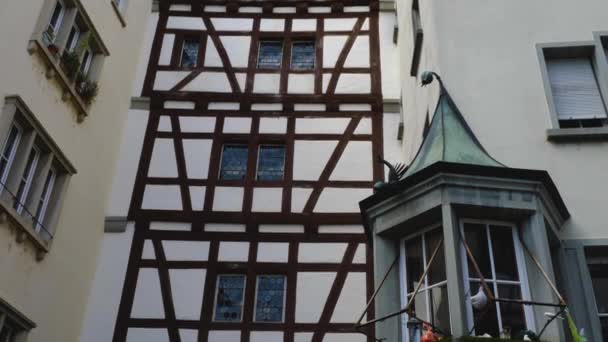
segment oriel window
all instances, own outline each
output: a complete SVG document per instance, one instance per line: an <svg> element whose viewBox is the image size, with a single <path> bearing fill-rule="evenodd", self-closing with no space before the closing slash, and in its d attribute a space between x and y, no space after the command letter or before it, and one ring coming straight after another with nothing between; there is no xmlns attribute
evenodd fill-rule
<svg viewBox="0 0 608 342"><path fill-rule="evenodd" d="M284 275L262 275L257 277L257 283L255 305L255 322L283 322L284 318L284 311L285 293L286 279Z"/></svg>
<svg viewBox="0 0 608 342"><path fill-rule="evenodd" d="M187 38L183 41L181 58L180 62L180 66L186 68L196 68L198 65L198 60L200 44L200 40L196 38L192 37L191 38Z"/></svg>
<svg viewBox="0 0 608 342"><path fill-rule="evenodd" d="M285 161L285 146L281 145L261 145L259 151L257 173L257 179L264 181L282 180L283 178Z"/></svg>
<svg viewBox="0 0 608 342"><path fill-rule="evenodd" d="M292 44L291 59L291 69L296 70L310 70L314 69L315 65L315 43L311 39L306 41L297 41Z"/></svg>
<svg viewBox="0 0 608 342"><path fill-rule="evenodd" d="M242 319L242 315L244 299L245 283L245 275L219 275L217 283L215 307L214 317L214 321L223 322L240 322Z"/></svg>
<svg viewBox="0 0 608 342"><path fill-rule="evenodd" d="M241 145L233 144L235 145L224 145L221 162L220 179L225 180L241 180L245 178L247 171L248 150L248 146L243 144Z"/></svg>
<svg viewBox="0 0 608 342"><path fill-rule="evenodd" d="M260 43L258 57L257 67L261 69L278 69L281 67L281 63L283 54L283 41L261 41Z"/></svg>

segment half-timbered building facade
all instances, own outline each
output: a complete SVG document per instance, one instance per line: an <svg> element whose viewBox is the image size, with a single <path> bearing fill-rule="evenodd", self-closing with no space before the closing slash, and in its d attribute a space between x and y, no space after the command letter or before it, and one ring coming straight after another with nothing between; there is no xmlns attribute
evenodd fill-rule
<svg viewBox="0 0 608 342"><path fill-rule="evenodd" d="M380 13L377 0L269 1L203 1L165 0L151 17L140 60L139 78L134 85L134 98L122 139L122 149L107 210L106 233L80 341L151 342L172 341L330 342L374 340L353 329L373 291L372 259L359 212L359 201L372 194L374 183L384 180L384 169L377 159L387 154L398 155L400 143L396 140L400 115L383 112L381 60L392 58L380 49L381 43L392 49L393 13ZM368 319L375 317L372 305L365 314Z"/></svg>

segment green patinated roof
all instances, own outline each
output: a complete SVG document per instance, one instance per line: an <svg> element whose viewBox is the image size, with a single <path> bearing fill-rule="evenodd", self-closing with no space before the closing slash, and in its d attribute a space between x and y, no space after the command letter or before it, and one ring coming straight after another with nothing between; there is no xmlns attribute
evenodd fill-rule
<svg viewBox="0 0 608 342"><path fill-rule="evenodd" d="M477 139L448 93L444 90L440 96L428 133L421 146L416 156L402 179L407 177L437 162L445 162L486 166L501 167L507 167L493 158L486 151Z"/></svg>

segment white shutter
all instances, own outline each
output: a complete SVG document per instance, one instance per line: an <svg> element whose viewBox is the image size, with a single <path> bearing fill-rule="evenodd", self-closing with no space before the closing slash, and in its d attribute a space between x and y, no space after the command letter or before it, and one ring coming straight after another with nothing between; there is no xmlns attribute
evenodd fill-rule
<svg viewBox="0 0 608 342"><path fill-rule="evenodd" d="M547 60L547 65L554 103L560 120L581 119L606 118L607 114L593 70L591 59L587 57L581 58L571 58L551 59Z"/></svg>

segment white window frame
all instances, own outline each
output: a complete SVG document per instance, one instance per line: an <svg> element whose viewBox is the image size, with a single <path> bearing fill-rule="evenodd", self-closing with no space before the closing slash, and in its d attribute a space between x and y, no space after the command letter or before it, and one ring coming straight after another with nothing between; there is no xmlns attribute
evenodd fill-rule
<svg viewBox="0 0 608 342"><path fill-rule="evenodd" d="M83 54L81 62L81 67L80 71L85 78L88 76L92 62L94 55L92 49L88 48L83 52ZM88 53L88 57L87 59L87 55Z"/></svg>
<svg viewBox="0 0 608 342"><path fill-rule="evenodd" d="M42 223L45 217L54 187L57 175L57 170L53 167L51 167L45 179L45 182L42 194L38 204L37 212L35 216L35 230L38 234L43 227ZM50 178L48 184L46 181L50 174Z"/></svg>
<svg viewBox="0 0 608 342"><path fill-rule="evenodd" d="M246 298L245 298L247 286L247 274L240 274L236 273L232 274L228 273L224 273L222 274L218 274L216 280L214 296L214 304L212 316L212 322L225 323L243 323L244 308L246 303ZM243 288L243 302L241 306L240 320L221 321L216 320L217 300L218 298L220 279L223 276L242 276L244 285Z"/></svg>
<svg viewBox="0 0 608 342"><path fill-rule="evenodd" d="M406 242L421 236L423 264L424 266L423 272L427 269L425 235L435 229L443 229L442 223L436 223L414 233L402 238L399 245L399 273L400 298L401 308L405 308L409 301L408 297L407 288L408 283L406 265L407 265L406 254ZM401 321L403 334L402 339L405 342L409 342L409 335L407 327L407 322L409 319L409 314L403 313ZM446 280L428 287L428 275L425 276L424 285L419 289L419 293L422 291L427 291L440 286L447 285L447 273L446 276ZM426 300L426 307L427 313L431 313L429 301L427 295ZM450 316L450 326L453 326Z"/></svg>
<svg viewBox="0 0 608 342"><path fill-rule="evenodd" d="M253 322L260 323L277 324L285 323L286 294L287 288L287 276L283 274L261 274L256 276L256 286L254 296L253 320ZM281 277L284 279L283 290L282 312L282 316L280 321L259 321L256 319L257 305L259 286L260 277Z"/></svg>
<svg viewBox="0 0 608 342"><path fill-rule="evenodd" d="M531 294L529 286L529 280L526 269L523 248L517 232L517 226L510 222L492 220L460 219L459 226L462 238L465 236L464 229L464 224L468 223L485 225L488 241L488 246L490 254L490 263L493 279L490 281L494 295L498 297L497 284L510 285L519 285L521 290L522 300L531 301ZM519 281L500 280L496 279L495 266L490 234L490 225L507 227L511 229L513 238ZM463 243L460 247L461 260L464 277L463 276L465 294L469 294L465 300L465 306L467 317L468 329L471 330L474 326L474 319L472 307L470 301L471 293L470 285L471 279L469 276L468 257ZM528 305L522 305L527 328L529 330L536 331L536 327L533 308ZM497 319L499 326L499 331L503 330L500 308L501 303L494 304L497 311ZM475 277L473 281L477 281Z"/></svg>
<svg viewBox="0 0 608 342"><path fill-rule="evenodd" d="M7 166L2 175L0 175L0 180L2 184L0 187L0 194L4 191L9 174L13 163L15 158L16 152L19 146L23 133L23 128L15 121L13 121L9 130L9 134L6 138L2 148L2 153L6 147L10 135L10 131L14 126L18 132L15 141L14 145L12 149L9 154L9 157L7 161ZM4 158L4 156L0 154L0 158Z"/></svg>
<svg viewBox="0 0 608 342"><path fill-rule="evenodd" d="M74 24L70 30L69 34L68 35L68 39L67 43L66 48L67 51L72 52L77 47L81 32L80 29L77 24ZM73 29L75 33L72 41L69 40L69 39Z"/></svg>
<svg viewBox="0 0 608 342"><path fill-rule="evenodd" d="M22 181L25 181L23 192L19 198L14 198L17 202L17 207L16 209L17 213L21 215L26 204L28 194L30 190L36 171L37 165L41 156L41 152L39 148L34 145L28 154L26 162L26 167L29 160L30 153L35 153L33 161L29 169L23 171L23 175L21 175L19 179L19 183L18 187L20 187Z"/></svg>
<svg viewBox="0 0 608 342"><path fill-rule="evenodd" d="M260 159L261 149L264 147L270 146L274 146L283 147L284 151L283 156L283 173L280 180L271 180L274 181L280 181L284 180L285 176L285 168L286 158L287 148L285 144L281 144L273 143L270 144L261 144L258 146L257 153L255 176L255 180L258 181L258 172L260 168Z"/></svg>

